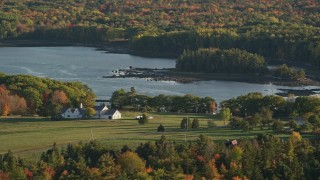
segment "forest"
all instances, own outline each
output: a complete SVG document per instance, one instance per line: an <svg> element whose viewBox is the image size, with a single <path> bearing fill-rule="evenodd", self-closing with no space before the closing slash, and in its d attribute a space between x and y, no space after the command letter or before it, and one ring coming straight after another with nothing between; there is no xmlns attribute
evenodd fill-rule
<svg viewBox="0 0 320 180"><path fill-rule="evenodd" d="M63 82L54 80L47 78L43 78L27 75L12 75L0 74L0 114L5 116L10 115L36 115L56 117L60 115L61 109L64 107L79 107L80 103L83 103L84 107L91 108L94 106L96 96L88 86L78 82Z"/></svg>
<svg viewBox="0 0 320 180"><path fill-rule="evenodd" d="M177 1L169 0L150 0L146 1L136 0L126 0L122 1L112 0L73 0L63 1L59 0L53 1L40 0L36 1L28 0L0 0L0 39L57 40L83 42L96 42L100 43L114 41L129 41L131 53L147 56L165 56L178 57L185 50L195 50L201 48L214 48L225 49L236 48L261 55L265 57L281 60L285 59L290 61L319 66L320 48L319 38L320 12L320 6L319 1L313 0L301 1L291 0L265 1L239 0L235 1L219 0L208 0L204 1L196 0L189 1L181 0Z"/></svg>
<svg viewBox="0 0 320 180"><path fill-rule="evenodd" d="M214 48L201 48L193 51L191 50L185 50L179 57L176 62L176 71L181 72L186 72L213 73L221 73L226 74L228 73L240 75L243 74L248 74L261 77L280 80L298 81L304 79L308 76L303 69L298 69L292 66L289 66L285 64L279 65L269 69L264 57L260 55L247 52L248 51L233 48L226 50L222 50Z"/></svg>
<svg viewBox="0 0 320 180"><path fill-rule="evenodd" d="M125 145L120 149L110 149L94 140L88 143L69 144L66 148L60 149L54 144L50 149L43 153L37 163L31 162L13 155L11 151L0 156L0 177L4 178L19 179L130 179L203 179L268 179L317 179L320 175L320 150L319 143L315 140L303 139L301 135L297 132L293 132L288 139L281 139L270 134L261 134L252 140L244 139L239 139L236 143L232 144L216 142L206 136L200 135L196 141L192 142L179 143L167 140L164 136L154 142L141 143L137 148L133 149Z"/></svg>

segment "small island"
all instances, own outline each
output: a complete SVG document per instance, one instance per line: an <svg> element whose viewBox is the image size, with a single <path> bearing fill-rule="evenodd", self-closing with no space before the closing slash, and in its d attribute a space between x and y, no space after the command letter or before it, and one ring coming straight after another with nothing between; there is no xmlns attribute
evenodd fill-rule
<svg viewBox="0 0 320 180"><path fill-rule="evenodd" d="M238 49L222 50L214 48L205 48L194 51L187 50L179 57L176 63L176 68L165 68L161 69L155 68L134 68L130 66L131 68L115 70L112 75L102 77L107 78L140 78L152 81L173 81L181 83L189 83L197 81L216 80L230 81L254 83L267 84L272 83L272 84L288 86L316 86L320 85L320 82L319 82L308 77L303 69L298 70L285 64L272 68L268 68L266 61L262 56Z"/></svg>

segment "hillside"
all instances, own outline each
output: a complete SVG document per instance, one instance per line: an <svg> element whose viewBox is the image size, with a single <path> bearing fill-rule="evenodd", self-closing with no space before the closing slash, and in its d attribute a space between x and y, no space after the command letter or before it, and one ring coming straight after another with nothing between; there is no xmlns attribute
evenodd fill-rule
<svg viewBox="0 0 320 180"><path fill-rule="evenodd" d="M146 1L136 0L127 0L123 1L113 0L94 0L90 1L82 0L70 0L66 1L58 0L53 1L39 0L0 0L0 20L1 24L0 39L25 36L34 34L41 38L40 34L46 37L57 38L62 34L56 34L55 31L70 32L64 35L72 39L72 36L80 36L73 32L84 32L79 35L84 35L82 39L98 40L102 40L117 38L129 38L138 33L147 32L154 33L181 30L190 30L196 28L237 28L253 26L276 26L279 24L291 24L296 27L307 26L311 28L320 26L319 14L320 10L319 1L312 0L306 1L287 0L271 1L263 1L241 0L234 1L220 0L194 0L190 1L160 0L150 0ZM98 32L98 34L86 34L85 32Z"/></svg>
<svg viewBox="0 0 320 180"><path fill-rule="evenodd" d="M201 48L214 48L225 49L236 48L261 55L268 59L285 60L319 67L320 47L320 2L312 0L308 1L283 0L275 1L257 1L245 0L229 1L223 0L215 1L211 0L207 1L194 0L190 1L157 0L149 1L132 0L120 1L114 0L110 1L102 0L84 1L86 0L50 1L40 0L36 1L30 0L0 0L0 39L23 40L44 40L50 42L54 41L91 43L101 43L117 41L130 41L130 53L145 56L168 57L178 57L186 49L195 50Z"/></svg>

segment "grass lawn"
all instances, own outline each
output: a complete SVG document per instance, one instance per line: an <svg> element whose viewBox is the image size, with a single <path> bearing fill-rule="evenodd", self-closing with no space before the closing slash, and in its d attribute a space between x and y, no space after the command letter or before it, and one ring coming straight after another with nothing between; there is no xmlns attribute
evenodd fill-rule
<svg viewBox="0 0 320 180"><path fill-rule="evenodd" d="M145 125L139 125L135 117L141 114L137 112L122 112L123 119L119 120L75 120L53 121L46 118L0 118L0 154L7 152L9 150L23 157L28 156L39 156L39 152L43 152L55 142L60 146L64 146L70 143L77 143L81 141L86 142L94 139L112 148L119 148L125 145L133 148L139 145L141 142L152 141L160 139L161 135L165 135L167 139L182 142L195 140L201 134L209 136L214 140L238 139L243 138L251 138L262 132L261 130L255 130L248 133L244 133L239 130L231 130L227 128L218 127L213 129L207 129L207 120L212 119L219 125L223 125L223 122L209 115L199 114L181 114L159 113L150 113L147 115L155 117ZM192 120L197 117L200 123L200 128L195 130L190 129L186 132L180 128L180 123L184 116ZM157 132L156 130L160 123L164 125L166 131L162 133ZM284 137L289 135L280 135Z"/></svg>

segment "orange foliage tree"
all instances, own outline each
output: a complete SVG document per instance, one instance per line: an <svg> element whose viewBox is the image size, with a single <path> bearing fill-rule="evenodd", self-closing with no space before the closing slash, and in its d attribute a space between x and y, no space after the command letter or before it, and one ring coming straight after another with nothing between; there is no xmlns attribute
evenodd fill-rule
<svg viewBox="0 0 320 180"><path fill-rule="evenodd" d="M57 90L56 89L53 93L51 100L55 103L58 103L63 105L68 103L69 101L67 96L65 92L63 91Z"/></svg>
<svg viewBox="0 0 320 180"><path fill-rule="evenodd" d="M0 85L0 114L6 116L10 114L22 114L26 111L27 105L25 99L16 95L11 95L9 90L3 85Z"/></svg>
<svg viewBox="0 0 320 180"><path fill-rule="evenodd" d="M10 107L6 102L2 107L2 115L4 116L8 116L10 113Z"/></svg>

